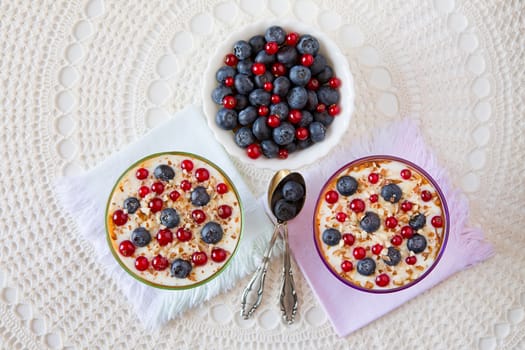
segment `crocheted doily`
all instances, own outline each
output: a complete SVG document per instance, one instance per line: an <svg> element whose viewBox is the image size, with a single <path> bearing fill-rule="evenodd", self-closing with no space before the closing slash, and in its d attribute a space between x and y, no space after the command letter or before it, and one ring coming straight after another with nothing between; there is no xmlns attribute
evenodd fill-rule
<svg viewBox="0 0 525 350"><path fill-rule="evenodd" d="M525 159L524 117L525 75L525 3L519 0L329 1L297 0L103 1L24 1L0 1L0 116L0 149L4 165L0 183L4 194L0 210L0 265L0 345L7 349L78 348L187 348L206 345L222 348L276 349L281 348L430 348L525 348L525 236L520 231L525 224L523 212ZM53 183L61 176L75 174L93 166L188 104L202 105L200 88L210 52L228 33L254 21L276 17L298 20L325 32L342 48L355 79L356 109L341 146L385 123L406 116L419 120L427 141L450 172L454 184L466 192L471 204L471 223L482 227L497 251L493 258L451 278L384 317L345 338L338 338L302 276L295 274L300 302L297 320L291 327L281 322L277 299L278 288L267 288L267 295L254 318L244 322L239 316L240 294L248 279L241 281L237 288L183 315L155 333L147 334L116 285L98 264L89 243L78 238L78 230L57 204ZM235 162L256 195L263 192L271 173ZM279 285L281 261L273 261L267 284Z"/></svg>

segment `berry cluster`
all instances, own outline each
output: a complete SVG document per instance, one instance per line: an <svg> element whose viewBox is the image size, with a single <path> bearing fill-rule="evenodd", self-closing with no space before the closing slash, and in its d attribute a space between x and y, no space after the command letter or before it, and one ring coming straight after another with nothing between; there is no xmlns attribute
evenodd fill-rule
<svg viewBox="0 0 525 350"><path fill-rule="evenodd" d="M309 147L314 143L324 141L326 130L340 112L339 102L340 98L339 89L341 82L334 74L326 59L319 51L320 44L316 38L308 34L300 35L294 32L286 33L284 29L278 26L272 26L267 29L264 35L257 35L246 41L242 40L235 42L232 53L225 55L224 64L216 73L217 86L212 93L212 100L220 106L215 118L216 123L221 129L233 131L236 144L245 149L248 156L254 160L262 155L268 158L277 158L286 159L289 153Z"/></svg>

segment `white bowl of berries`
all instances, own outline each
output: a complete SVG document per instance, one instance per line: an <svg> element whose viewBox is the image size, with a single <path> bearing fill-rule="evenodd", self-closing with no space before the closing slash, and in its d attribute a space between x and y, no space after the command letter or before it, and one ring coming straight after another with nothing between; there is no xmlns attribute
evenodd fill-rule
<svg viewBox="0 0 525 350"><path fill-rule="evenodd" d="M338 143L348 127L354 108L354 84L347 60L335 43L325 34L303 23L287 21L265 21L248 26L234 33L218 47L210 60L205 73L203 96L203 106L207 121L216 138L224 147L228 153L246 163L262 168L276 170L284 168L296 169L312 163L325 155Z"/></svg>

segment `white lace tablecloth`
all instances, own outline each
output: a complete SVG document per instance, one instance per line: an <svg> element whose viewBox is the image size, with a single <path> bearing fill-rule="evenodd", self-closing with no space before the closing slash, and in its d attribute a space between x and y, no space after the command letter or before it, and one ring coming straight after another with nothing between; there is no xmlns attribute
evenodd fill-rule
<svg viewBox="0 0 525 350"><path fill-rule="evenodd" d="M0 239L0 346L6 349L79 348L123 349L132 348L194 348L198 347L264 349L348 349L402 348L417 349L525 349L525 212L525 176L525 2L520 0L328 1L298 0L106 1L102 0L20 1L0 0L0 149L4 165L1 172ZM356 110L342 145L378 126L405 116L420 120L426 139L451 174L454 183L467 193L472 210L471 223L482 227L497 251L492 259L458 274L391 313L345 338L338 338L302 276L297 276L300 309L296 323L289 327L280 321L276 288L270 289L254 320L242 321L238 315L240 293L247 279L234 290L214 299L152 334L146 333L129 305L95 259L91 245L80 239L71 219L58 206L53 182L63 174L74 174L88 169L188 104L201 105L201 85L209 54L230 31L257 20L277 17L300 20L327 33L344 51L356 82ZM271 173L236 163L255 193L262 193ZM268 283L278 285L281 261L273 261Z"/></svg>

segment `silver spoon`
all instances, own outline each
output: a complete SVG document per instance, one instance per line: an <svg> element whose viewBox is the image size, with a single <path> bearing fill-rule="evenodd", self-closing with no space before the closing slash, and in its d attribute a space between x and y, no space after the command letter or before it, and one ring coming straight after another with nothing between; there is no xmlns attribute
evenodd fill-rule
<svg viewBox="0 0 525 350"><path fill-rule="evenodd" d="M280 170L273 176L268 189L268 203L277 221L273 234L268 247L263 256L261 264L245 289L242 296L241 314L244 319L248 319L261 303L267 269L271 251L280 232L283 237L285 249L284 255L283 278L280 296L280 304L283 317L288 324L293 323L297 308L297 297L291 267L288 237L287 221L292 219L298 215L304 204L304 195L298 200L292 203L295 210L276 213L276 205L283 197L282 191L285 184L289 181L294 181L300 184L304 191L305 185L305 181L301 174L297 173L293 173L288 170Z"/></svg>

